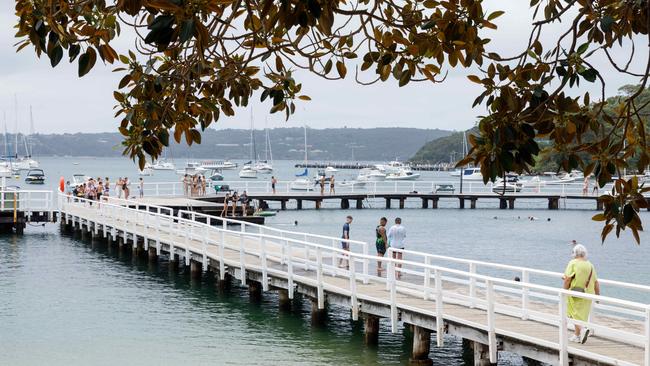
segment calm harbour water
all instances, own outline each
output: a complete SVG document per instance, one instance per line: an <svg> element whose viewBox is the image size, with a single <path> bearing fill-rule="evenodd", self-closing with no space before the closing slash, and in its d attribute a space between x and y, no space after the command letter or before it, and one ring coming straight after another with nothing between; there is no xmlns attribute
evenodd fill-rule
<svg viewBox="0 0 650 366"><path fill-rule="evenodd" d="M0 236L0 365L112 365L117 363L137 365L278 364L314 365L331 364L367 365L378 364L403 364L408 360L410 349L403 333L390 334L387 323L383 321L379 348L364 347L361 322L351 322L348 312L332 307L326 328L314 328L309 324L309 301L297 302L293 313L278 313L275 294L265 294L261 304L250 304L246 289L234 286L229 294L219 294L210 279L192 283L187 274L171 274L165 265L151 267L145 262L133 262L130 257L121 258L114 252L108 253L105 244L95 247L59 233L57 225L27 227L25 237ZM485 208L474 210L408 208L403 210L366 209L285 211L267 221L268 225L330 235L339 235L344 218L348 214L355 216L351 231L353 239L374 241L374 228L379 217L401 216L408 231L408 248L439 254L561 271L569 258L568 240L577 239L587 245L600 277L650 284L650 271L647 265L650 243L646 234L638 247L626 233L617 241L613 236L602 246L599 239L600 225L589 220L594 211L585 209L551 211L535 209L501 210ZM126 175L137 179L136 168L125 159L41 158L48 179L45 188L54 188L60 176L69 177L73 172L114 177ZM448 337L445 348L432 347L431 357L436 365L462 365L459 341ZM279 179L289 179L295 170L290 162L276 162ZM172 172L149 177L147 181L169 181L178 179ZM506 357L502 364L522 364L518 357ZM536 221L525 220L529 216L539 217ZM645 212L641 215L647 221L650 216ZM423 178L437 176L426 172ZM647 303L650 299L633 298Z"/></svg>

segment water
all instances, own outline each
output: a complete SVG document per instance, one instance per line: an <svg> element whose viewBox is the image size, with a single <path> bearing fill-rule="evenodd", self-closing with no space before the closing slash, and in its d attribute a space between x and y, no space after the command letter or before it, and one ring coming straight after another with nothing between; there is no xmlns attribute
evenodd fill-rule
<svg viewBox="0 0 650 366"><path fill-rule="evenodd" d="M0 365L79 365L83 364L104 365L120 363L144 365L211 364L295 364L306 365L339 364L361 365L380 364L396 365L407 363L410 347L402 330L391 335L386 320L382 321L379 348L369 348L363 345L362 323L350 321L348 311L331 307L327 328L313 328L309 321L309 301L297 301L293 313L278 313L276 295L265 292L262 304L250 304L246 289L234 285L229 294L219 294L210 278L193 283L187 274L173 274L162 264L154 267L109 253L104 244L92 249L90 244L59 234L56 224L43 227L28 227L24 237L0 236ZM452 209L412 209L319 210L286 211L268 220L268 224L287 229L298 219L297 230L339 236L344 217L349 214L354 216L351 232L352 239L373 241L376 222L380 216L401 216L408 231L408 248L439 254L561 271L569 258L568 240L575 239L586 244L600 277L642 283L650 282L647 260L650 249L647 235L642 236L643 244L637 247L629 235L600 244L598 223L590 221L592 210L462 210ZM137 179L136 167L126 159L42 158L41 162L49 179L44 188L55 188L59 176L69 177L75 172L114 177L127 175ZM459 340L448 338L445 348L432 347L431 357L437 365L462 365ZM295 170L290 162L276 162L277 176L288 180ZM149 181L167 181L177 178L172 172L145 178ZM507 365L519 365L522 361L514 355L501 361ZM529 216L539 217L536 221L525 220ZM649 215L643 211L642 217L648 221Z"/></svg>

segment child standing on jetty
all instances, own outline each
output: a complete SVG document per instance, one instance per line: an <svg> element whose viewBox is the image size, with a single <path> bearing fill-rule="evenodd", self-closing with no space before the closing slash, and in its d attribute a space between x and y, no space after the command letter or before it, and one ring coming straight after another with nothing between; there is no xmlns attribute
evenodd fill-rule
<svg viewBox="0 0 650 366"><path fill-rule="evenodd" d="M342 239L344 239L345 240L341 242L342 249L346 251L350 251L350 245L348 241L345 241L350 239L350 224L351 224L353 220L352 216L348 215L346 218L346 221L343 226L342 233ZM342 267L348 268L349 266L349 262L343 258L345 258L345 255L344 255L340 258L339 263L339 267L344 268ZM347 262L345 266L343 265L344 261Z"/></svg>
<svg viewBox="0 0 650 366"><path fill-rule="evenodd" d="M387 234L389 246L397 249L404 250L405 248L406 229L401 224L402 220L398 216L395 220L395 225L391 226ZM403 260L403 252L399 251L393 251L393 259ZM396 274L396 278L399 279L401 278L401 264L396 264L397 269Z"/></svg>

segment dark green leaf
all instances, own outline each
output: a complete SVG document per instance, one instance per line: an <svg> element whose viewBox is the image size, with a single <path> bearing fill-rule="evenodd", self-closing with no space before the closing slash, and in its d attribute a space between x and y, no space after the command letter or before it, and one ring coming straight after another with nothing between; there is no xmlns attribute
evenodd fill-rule
<svg viewBox="0 0 650 366"><path fill-rule="evenodd" d="M96 51L92 47L88 47L88 48L84 54L80 56L79 61L78 75L81 77L88 73L93 67L96 61Z"/></svg>

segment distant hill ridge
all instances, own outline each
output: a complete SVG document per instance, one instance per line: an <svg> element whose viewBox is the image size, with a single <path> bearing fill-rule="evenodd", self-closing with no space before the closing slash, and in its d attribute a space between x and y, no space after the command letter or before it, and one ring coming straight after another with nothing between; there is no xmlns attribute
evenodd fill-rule
<svg viewBox="0 0 650 366"><path fill-rule="evenodd" d="M420 147L429 141L452 134L451 131L436 129L396 128L330 128L326 129L308 129L309 160L317 160L347 161L349 160L380 161L396 159L407 160L417 152ZM37 134L31 137L33 154L37 156L82 156L101 157L120 156L122 151L122 136L118 133ZM203 133L202 144L188 148L184 143L172 145L168 152L168 157L179 158L248 159L250 155L250 130L238 129L229 129L219 130L209 129ZM273 159L302 160L304 155L303 147L304 141L303 128L277 128L269 130ZM265 130L255 130L257 157L265 159ZM22 144L19 148L19 154L25 154ZM11 143L14 138L8 135L7 140ZM9 146L9 151L13 151L13 147Z"/></svg>

